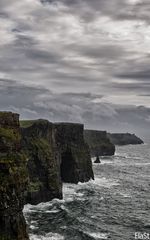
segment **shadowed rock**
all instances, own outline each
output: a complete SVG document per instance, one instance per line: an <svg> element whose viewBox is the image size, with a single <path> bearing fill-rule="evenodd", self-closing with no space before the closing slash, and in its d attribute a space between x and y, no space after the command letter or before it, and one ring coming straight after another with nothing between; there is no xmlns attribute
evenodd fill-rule
<svg viewBox="0 0 150 240"><path fill-rule="evenodd" d="M27 193L26 194L26 202L28 203L35 204L52 200L54 198L62 198L62 185L60 173L60 155L56 145L55 140L53 124L46 120L36 120L34 121L25 121L21 122L22 130L21 128L22 134L22 145L25 152L28 157L28 166L27 164L29 175L29 179L30 179Z"/></svg>
<svg viewBox="0 0 150 240"><path fill-rule="evenodd" d="M24 193L27 182L26 163L26 158L23 154L21 150L21 146L20 141L21 138L19 124L19 115L9 112L0 112L0 240L27 240L28 236L26 230L26 225L24 217L22 211L24 203Z"/></svg>
<svg viewBox="0 0 150 240"><path fill-rule="evenodd" d="M113 143L111 143L107 135L107 132L105 131L87 130L84 131L84 136L85 140L89 146L90 149L91 157L100 156L109 156L114 155L115 151L115 147Z"/></svg>
<svg viewBox="0 0 150 240"><path fill-rule="evenodd" d="M28 166L27 164L30 180L28 190L26 194L26 203L36 204L38 203L52 200L54 198L62 198L62 182L66 182L75 183L88 181L89 179L94 178L93 173L91 160L88 145L84 143L83 132L83 125L80 124L64 123L53 124L46 120L37 120L33 121L21 121L22 131L22 145L25 153L28 157Z"/></svg>
<svg viewBox="0 0 150 240"><path fill-rule="evenodd" d="M81 182L85 182L89 180L94 178L92 167L92 163L91 161L89 148L87 144L85 143L83 134L84 128L85 127L81 124L69 123L59 123L55 124L55 135L61 157L60 170L61 168L61 177L63 182L76 183Z"/></svg>

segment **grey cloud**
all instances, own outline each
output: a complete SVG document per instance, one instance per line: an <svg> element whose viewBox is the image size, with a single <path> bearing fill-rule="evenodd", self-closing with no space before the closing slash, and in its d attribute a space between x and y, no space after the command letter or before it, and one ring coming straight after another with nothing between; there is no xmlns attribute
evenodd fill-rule
<svg viewBox="0 0 150 240"><path fill-rule="evenodd" d="M98 98L102 98L103 96L104 95L92 94L89 92L85 93L81 92L83 93L75 93L71 92L69 93L65 93L62 95L70 97L82 98L93 99Z"/></svg>
<svg viewBox="0 0 150 240"><path fill-rule="evenodd" d="M120 74L117 75L118 78L122 78L129 79L127 78L131 79L135 79L146 80L150 80L150 70L145 70L147 69L140 71L134 71L134 70L131 72L124 73Z"/></svg>
<svg viewBox="0 0 150 240"><path fill-rule="evenodd" d="M149 80L150 73L148 69L150 61L147 53L149 49L149 33L144 21L149 21L148 11L149 7L148 1L143 1L143 4L137 4L133 5L125 0L84 0L40 1L21 1L18 5L18 0L11 1L3 0L0 3L0 15L3 21L1 33L0 46L1 55L0 58L0 109L17 111L21 114L21 118L47 118L51 121L71 121L84 122L87 127L101 129L128 131L133 129L137 132L139 128L143 129L148 127L150 112L148 107L148 93L150 89ZM131 106L134 97L140 106L142 99L146 107ZM124 105L115 105L123 99ZM124 106L127 100L131 107ZM114 96L117 96L116 100L114 100ZM113 104L109 104L112 100Z"/></svg>
<svg viewBox="0 0 150 240"><path fill-rule="evenodd" d="M53 92L48 91L47 89L33 86L31 87L16 83L14 80L0 79L0 106L1 110L9 110L14 111L20 113L22 119L46 118L52 121L64 121L77 122L84 123L86 128L102 129L102 130L106 129L109 131L125 131L125 132L129 131L134 132L138 134L144 134L148 133L148 129L150 118L150 108L142 106L137 107L135 106L118 105L114 104L106 103L103 100L103 96L98 94L93 94L86 92L82 93L82 92L79 93L69 92L57 94ZM99 98L99 102L93 101Z"/></svg>
<svg viewBox="0 0 150 240"><path fill-rule="evenodd" d="M140 81L142 82L134 83L117 83L119 82L115 83L116 82L110 83L110 86L114 89L119 92L120 91L122 91L127 94L127 93L130 94L130 93L134 94L134 99L139 98L143 96L147 96L147 95L150 91L150 82L146 82Z"/></svg>
<svg viewBox="0 0 150 240"><path fill-rule="evenodd" d="M28 58L38 61L42 62L42 63L46 62L50 64L50 63L52 64L56 64L54 63L60 62L61 58L61 56L55 52L50 52L49 50L49 52L36 49L28 49L27 51L26 49L26 54Z"/></svg>
<svg viewBox="0 0 150 240"><path fill-rule="evenodd" d="M119 1L121 0L115 0L111 1L107 0L82 0L84 1L76 0L75 1L69 0L62 0L58 2L62 2L71 8L72 8L72 11L76 11L79 15L81 17L86 21L90 21L94 19L95 19L95 17L101 14L102 15L108 16L114 19L119 20L129 20L133 21L138 20L142 20L148 22L149 22L150 18L149 15L150 5L149 1L145 0L141 2L138 2L132 5L129 1L125 0ZM45 3L55 4L59 1L51 0L42 0L43 5Z"/></svg>
<svg viewBox="0 0 150 240"><path fill-rule="evenodd" d="M95 47L94 43L92 46L91 44L87 45L75 45L71 44L68 48L79 53L79 54L83 54L83 55L91 58L108 59L116 59L121 58L121 57L126 55L127 53L125 49L121 46L116 44L117 45L109 44L97 44Z"/></svg>

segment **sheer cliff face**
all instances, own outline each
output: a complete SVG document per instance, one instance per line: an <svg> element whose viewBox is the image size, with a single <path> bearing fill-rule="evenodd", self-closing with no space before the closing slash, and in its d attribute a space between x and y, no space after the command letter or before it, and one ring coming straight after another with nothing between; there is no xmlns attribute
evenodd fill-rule
<svg viewBox="0 0 150 240"><path fill-rule="evenodd" d="M138 137L134 134L126 133L108 133L108 136L111 142L116 145L125 145L132 144L134 145L139 144L143 144L144 142Z"/></svg>
<svg viewBox="0 0 150 240"><path fill-rule="evenodd" d="M28 166L29 178L30 178L28 190L26 194L26 202L29 203L36 204L40 202L48 201L54 198L62 198L62 182L78 183L79 181L83 182L87 181L93 177L92 165L88 145L84 143L83 132L83 125L77 124L65 124L67 123L53 124L45 120L36 120L34 121L25 121L21 122L22 130L22 145L25 153L28 157Z"/></svg>
<svg viewBox="0 0 150 240"><path fill-rule="evenodd" d="M59 124L55 124L55 136L60 155L61 160L60 165L61 178L63 182L76 183L81 182L85 182L89 180L94 178L92 167L92 161L91 163L90 153L88 145L84 142L83 129L84 126L82 124L64 123L57 123Z"/></svg>
<svg viewBox="0 0 150 240"><path fill-rule="evenodd" d="M107 135L107 132L105 131L87 130L84 131L84 136L85 140L89 146L91 155L92 157L101 156L109 156L114 155L115 151L115 147L113 143L111 143Z"/></svg>
<svg viewBox="0 0 150 240"><path fill-rule="evenodd" d="M24 191L27 183L26 162L26 157L22 154L20 146L21 146L20 142L21 136L20 137L19 120L19 114L14 114L10 112L0 112L0 239L7 240L20 240L24 239L25 240L29 238L26 231L26 226L22 211L24 202Z"/></svg>
<svg viewBox="0 0 150 240"><path fill-rule="evenodd" d="M25 153L28 157L28 171L30 180L29 183L28 190L26 194L26 203L36 204L40 202L50 201L54 198L62 198L62 186L60 174L60 157L59 153L56 147L53 126L54 125L46 120L37 120L35 121L25 121L21 123L22 127L21 132L22 130L22 145Z"/></svg>

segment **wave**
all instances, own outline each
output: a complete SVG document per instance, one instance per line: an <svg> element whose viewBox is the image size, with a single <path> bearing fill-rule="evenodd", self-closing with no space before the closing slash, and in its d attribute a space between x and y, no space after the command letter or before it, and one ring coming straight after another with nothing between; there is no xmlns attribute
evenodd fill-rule
<svg viewBox="0 0 150 240"><path fill-rule="evenodd" d="M100 165L109 164L114 164L114 161L112 160L105 160L101 159L101 161ZM98 163L94 163L92 164L96 166L97 164Z"/></svg>
<svg viewBox="0 0 150 240"><path fill-rule="evenodd" d="M89 232L85 232L85 234L95 239L96 240L104 239L102 240L107 239L109 238L107 237L109 237L107 233L103 233Z"/></svg>
<svg viewBox="0 0 150 240"><path fill-rule="evenodd" d="M129 193L124 193L120 192L119 194L125 198L131 198L131 195L127 194Z"/></svg>
<svg viewBox="0 0 150 240"><path fill-rule="evenodd" d="M28 237L30 237L30 240L51 240L49 239L54 240L64 240L64 237L62 235L55 233L50 232L50 233L43 235L36 235L32 234Z"/></svg>
<svg viewBox="0 0 150 240"><path fill-rule="evenodd" d="M117 186L120 185L118 180L112 179L108 179L104 177L101 178L97 177L96 176L95 180L91 180L90 183L94 185L96 185L102 187L109 188L113 186Z"/></svg>
<svg viewBox="0 0 150 240"><path fill-rule="evenodd" d="M41 203L36 205L27 204L25 205L23 210L25 217L29 214L31 213L38 212L53 213L58 213L63 207L65 203L68 203L74 201L83 201L87 200L88 197L87 194L88 191L91 191L91 189L102 188L111 188L111 187L120 185L119 181L114 179L108 179L104 177L96 177L95 180L91 180L87 182L83 183L79 182L78 184L71 184L67 183L63 184L63 200L57 199L53 199L52 201L46 202Z"/></svg>

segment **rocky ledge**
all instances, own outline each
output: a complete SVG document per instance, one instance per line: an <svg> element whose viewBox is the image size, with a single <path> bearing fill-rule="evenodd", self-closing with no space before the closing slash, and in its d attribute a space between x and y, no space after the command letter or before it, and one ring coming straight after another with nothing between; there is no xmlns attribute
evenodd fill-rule
<svg viewBox="0 0 150 240"><path fill-rule="evenodd" d="M123 145L134 144L132 145L136 144L134 145L139 144L143 144L144 142L138 137L134 134L126 133L110 133L109 132L108 137L113 144L116 145Z"/></svg>
<svg viewBox="0 0 150 240"><path fill-rule="evenodd" d="M114 155L115 151L115 147L113 143L111 143L109 137L108 139L107 132L105 131L87 130L84 131L84 136L85 140L89 146L91 155L91 157L102 156L109 156Z"/></svg>
<svg viewBox="0 0 150 240"><path fill-rule="evenodd" d="M26 158L21 150L21 146L20 142L21 138L19 124L19 115L9 112L0 112L0 240L27 240L28 236L26 230L26 225L24 217L22 211L24 203L24 193L26 186L28 178L27 179L26 164Z"/></svg>

